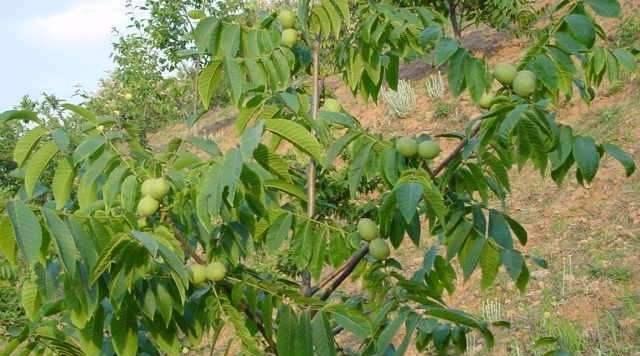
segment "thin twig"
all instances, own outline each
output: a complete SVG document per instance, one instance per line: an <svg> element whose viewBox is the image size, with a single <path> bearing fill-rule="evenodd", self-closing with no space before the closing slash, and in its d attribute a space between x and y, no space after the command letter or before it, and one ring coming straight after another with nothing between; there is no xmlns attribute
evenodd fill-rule
<svg viewBox="0 0 640 356"><path fill-rule="evenodd" d="M463 150L465 146L468 142L468 139L465 139L460 142L452 152L433 170L433 174L436 176L443 171L450 162ZM471 138L477 135L480 129L481 125L477 124L473 129L471 133L470 138Z"/></svg>
<svg viewBox="0 0 640 356"><path fill-rule="evenodd" d="M344 269L329 286L320 297L323 300L327 300L330 296L340 285L353 271L362 259L366 256L369 251L369 245L367 244L358 249L354 254L347 262Z"/></svg>
<svg viewBox="0 0 640 356"><path fill-rule="evenodd" d="M210 356L213 356L217 342L219 336L221 332L225 325L226 324L222 324L221 326L214 331L214 335L213 335L211 348L210 352Z"/></svg>

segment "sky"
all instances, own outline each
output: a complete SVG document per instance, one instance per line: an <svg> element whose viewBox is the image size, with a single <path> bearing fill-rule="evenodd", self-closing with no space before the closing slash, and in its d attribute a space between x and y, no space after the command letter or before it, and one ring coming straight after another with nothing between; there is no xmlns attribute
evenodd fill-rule
<svg viewBox="0 0 640 356"><path fill-rule="evenodd" d="M110 56L114 37L112 29L125 27L127 20L125 0L0 0L0 112L13 108L25 94L37 99L43 91L73 102L80 99L73 96L78 88L94 92L100 78L105 77L113 66Z"/></svg>

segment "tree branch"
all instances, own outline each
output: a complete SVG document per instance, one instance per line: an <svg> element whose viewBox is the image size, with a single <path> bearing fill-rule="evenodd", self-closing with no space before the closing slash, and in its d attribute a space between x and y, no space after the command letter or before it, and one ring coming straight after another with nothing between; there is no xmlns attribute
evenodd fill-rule
<svg viewBox="0 0 640 356"><path fill-rule="evenodd" d="M445 159L441 161L439 165L433 170L433 174L436 176L443 171L450 162L461 152L468 141L468 138L463 139ZM477 135L480 129L480 124L476 124L471 133L470 138L472 138Z"/></svg>
<svg viewBox="0 0 640 356"><path fill-rule="evenodd" d="M345 267L342 271L323 293L320 298L323 300L327 300L331 295L340 285L354 270L361 260L366 256L369 251L369 246L370 245L366 244L356 251L349 260L345 263Z"/></svg>

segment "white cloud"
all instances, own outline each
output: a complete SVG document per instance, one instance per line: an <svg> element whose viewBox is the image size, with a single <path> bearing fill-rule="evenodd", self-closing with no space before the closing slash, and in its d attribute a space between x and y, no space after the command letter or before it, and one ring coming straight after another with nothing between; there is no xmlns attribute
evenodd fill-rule
<svg viewBox="0 0 640 356"><path fill-rule="evenodd" d="M61 11L29 18L23 24L21 33L31 42L35 42L39 44L50 44L55 46L69 44L88 44L105 41L111 38L113 27L121 27L126 24L127 17L125 5L125 0L77 0L69 6Z"/></svg>

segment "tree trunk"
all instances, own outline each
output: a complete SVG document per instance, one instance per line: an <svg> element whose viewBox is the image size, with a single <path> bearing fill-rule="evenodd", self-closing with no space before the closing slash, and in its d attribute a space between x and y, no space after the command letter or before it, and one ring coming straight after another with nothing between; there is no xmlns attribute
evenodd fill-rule
<svg viewBox="0 0 640 356"><path fill-rule="evenodd" d="M450 0L448 1L449 9L449 17L455 37L459 39L461 36L461 25L459 20L457 16L458 16L457 12L459 3L455 0Z"/></svg>

